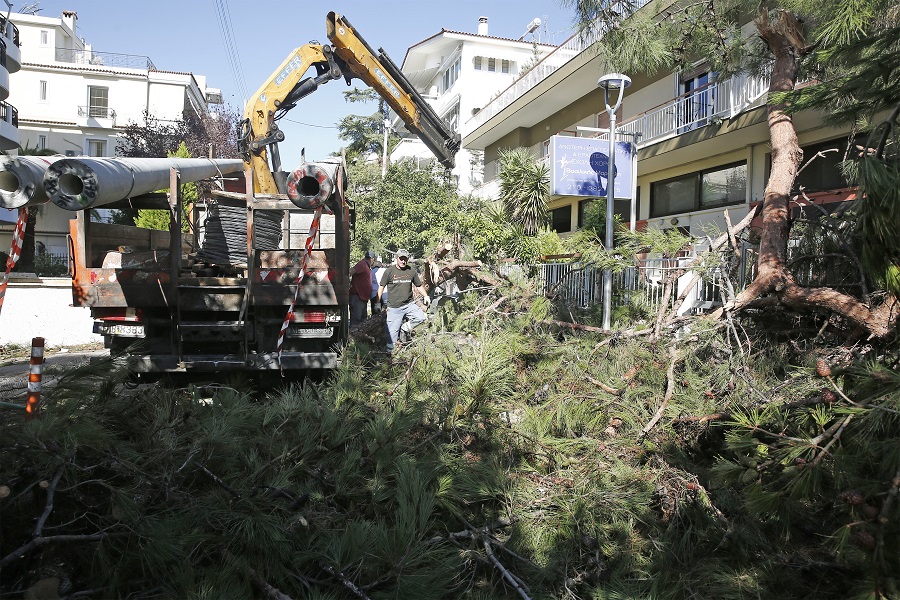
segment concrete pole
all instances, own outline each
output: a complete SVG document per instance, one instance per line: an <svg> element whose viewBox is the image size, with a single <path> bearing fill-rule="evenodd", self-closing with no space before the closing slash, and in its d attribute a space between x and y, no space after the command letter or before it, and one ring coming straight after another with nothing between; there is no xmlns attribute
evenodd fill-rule
<svg viewBox="0 0 900 600"><path fill-rule="evenodd" d="M44 174L43 185L46 194L54 204L66 210L77 211L168 188L170 183L170 169L174 168L179 171L182 184L240 171L245 167L241 159L171 158L64 158L52 164Z"/></svg>
<svg viewBox="0 0 900 600"><path fill-rule="evenodd" d="M0 208L10 209L46 203L49 199L44 190L42 182L45 174L51 164L66 157L59 155L57 156L28 156L6 157L0 164Z"/></svg>
<svg viewBox="0 0 900 600"><path fill-rule="evenodd" d="M613 248L613 244L615 181L615 155L616 133L616 110L618 105L609 112L610 128L608 153L609 151L607 186L605 249L611 252ZM609 268L603 271L603 308L602 315L603 321L602 325L604 330L610 330L611 320L612 273ZM607 109L610 108L607 102Z"/></svg>

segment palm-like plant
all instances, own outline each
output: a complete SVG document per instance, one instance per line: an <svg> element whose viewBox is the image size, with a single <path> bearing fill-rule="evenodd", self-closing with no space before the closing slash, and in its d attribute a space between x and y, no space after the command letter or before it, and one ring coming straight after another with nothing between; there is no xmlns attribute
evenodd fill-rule
<svg viewBox="0 0 900 600"><path fill-rule="evenodd" d="M499 176L501 193L500 199L508 218L513 223L521 225L526 236L534 236L539 229L547 224L548 216L547 206L549 194L549 170L547 166L539 162L524 148L500 150L500 169Z"/></svg>

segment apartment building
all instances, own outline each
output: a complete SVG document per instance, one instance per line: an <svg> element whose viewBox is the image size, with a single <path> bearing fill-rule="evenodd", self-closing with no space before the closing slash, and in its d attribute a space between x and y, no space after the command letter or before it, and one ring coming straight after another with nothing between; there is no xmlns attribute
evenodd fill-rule
<svg viewBox="0 0 900 600"><path fill-rule="evenodd" d="M222 104L220 90L208 87L204 76L186 72L161 70L147 57L95 49L78 35L78 16L74 11L66 11L54 18L30 14L10 13L7 31L12 27L21 40L21 68L10 77L9 102L18 108L18 141L12 148L49 149L67 156L115 157L117 139L122 128L131 122L142 123L145 110L161 121L176 121L189 112L200 114L206 111L209 104ZM39 249L56 254L67 253L68 213L50 204L40 207L35 234ZM0 226L0 246L8 246L8 227Z"/></svg>
<svg viewBox="0 0 900 600"><path fill-rule="evenodd" d="M617 140L637 142L636 173L623 189L635 192L637 227L676 227L702 238L711 224L725 228L724 210L735 223L747 214L752 204L761 201L768 176L770 159L769 132L766 120L767 80L740 76L722 79L703 61L698 61L688 72L663 74L629 73L631 81L617 115ZM587 203L605 195L605 171L587 164L592 153L608 154L608 137L593 130L610 127L603 91L598 87L598 79L608 72L587 41L574 36L542 59L551 67L535 66L533 76L517 80L462 124L464 148L484 152L485 182L481 194L496 197L498 154L504 148L525 147L548 162L554 181L550 205L553 228L562 234L580 228ZM844 152L827 153L799 175L798 183L816 203L827 203L855 197L836 166ZM818 113L808 111L795 115L795 126L807 158L822 150L846 148L847 130L824 126ZM581 176L588 175L582 185L559 185L565 176L560 161L581 161ZM630 193L617 194L616 212L628 223L631 209ZM591 147L575 157L558 149L576 145ZM743 31L752 36L754 24L748 22ZM653 4L639 5L638 10L653 10ZM574 145L572 137L585 138Z"/></svg>
<svg viewBox="0 0 900 600"><path fill-rule="evenodd" d="M476 34L444 30L410 47L400 68L414 86L432 105L436 112L463 136L468 135L467 124L472 116L476 114L499 93L557 48L552 45L539 42L540 19L533 20L519 39L489 36L488 17L479 17ZM456 165L452 174L461 193L469 193L483 184L483 166L480 153L461 148L456 157ZM420 140L403 129L401 120L395 118L391 126L402 135L402 140L391 154L391 162L407 158L427 163L433 161L433 155ZM548 68L554 61L548 61L543 68ZM563 49L559 55L567 55Z"/></svg>

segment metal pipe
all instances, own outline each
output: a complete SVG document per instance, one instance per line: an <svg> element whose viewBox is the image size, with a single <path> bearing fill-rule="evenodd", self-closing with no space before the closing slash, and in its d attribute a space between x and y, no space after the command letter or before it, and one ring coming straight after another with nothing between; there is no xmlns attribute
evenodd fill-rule
<svg viewBox="0 0 900 600"><path fill-rule="evenodd" d="M44 190L42 182L44 175L51 164L66 157L60 156L25 156L7 157L0 164L0 208L10 209L46 203L49 199Z"/></svg>
<svg viewBox="0 0 900 600"><path fill-rule="evenodd" d="M338 163L324 162L306 163L290 173L287 179L288 196L292 203L302 209L315 209L325 204L331 197L334 192L337 175L337 170L342 166Z"/></svg>
<svg viewBox="0 0 900 600"><path fill-rule="evenodd" d="M168 188L170 184L170 168L178 169L183 184L243 170L244 164L241 159L169 158L84 158L60 159L49 167L44 175L43 186L46 194L54 204L66 210L77 211Z"/></svg>

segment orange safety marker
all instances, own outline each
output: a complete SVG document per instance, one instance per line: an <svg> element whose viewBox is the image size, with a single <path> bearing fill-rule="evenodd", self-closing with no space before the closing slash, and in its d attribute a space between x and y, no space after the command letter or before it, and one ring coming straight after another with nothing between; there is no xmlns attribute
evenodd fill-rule
<svg viewBox="0 0 900 600"><path fill-rule="evenodd" d="M32 350L30 364L30 369L28 383L28 395L26 407L27 419L31 418L38 412L41 395L41 388L42 368L44 360L44 338L40 337L35 337L32 341Z"/></svg>

